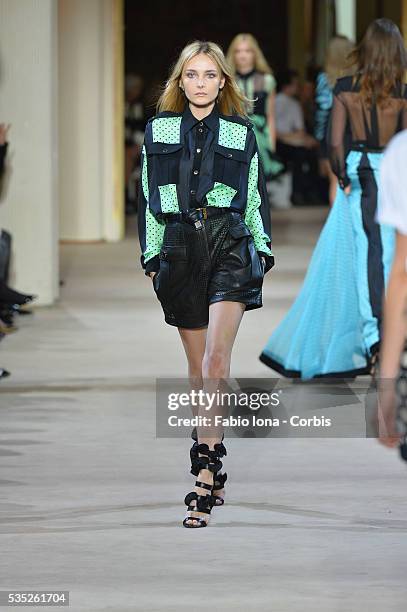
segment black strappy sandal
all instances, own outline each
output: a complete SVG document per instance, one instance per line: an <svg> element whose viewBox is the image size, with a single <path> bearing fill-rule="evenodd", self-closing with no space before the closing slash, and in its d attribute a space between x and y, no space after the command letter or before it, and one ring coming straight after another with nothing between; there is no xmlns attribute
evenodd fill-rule
<svg viewBox="0 0 407 612"><path fill-rule="evenodd" d="M211 492L207 494L199 494L194 491L188 493L185 497L185 503L188 507L186 512L199 512L208 515L207 517L186 516L183 521L183 526L189 528L197 528L206 527L209 521L209 516L215 501L212 491L213 484L205 483L196 479L195 486ZM205 469L209 470L215 475L222 467L222 463L219 458L222 451L219 447L224 445L215 445L215 450L210 450L206 443L198 444L191 449L191 460L193 456L191 473L198 475L200 470Z"/></svg>
<svg viewBox="0 0 407 612"><path fill-rule="evenodd" d="M196 428L194 428L191 434L191 437L195 442L191 448L190 452L191 464L191 473L196 476L199 475L195 465L196 460L198 457L198 453L196 449L198 445ZM214 473L214 483L212 488L212 492L217 491L224 489L224 485L227 479L227 473L225 472L224 474L220 473ZM220 457L226 456L227 452L225 447L223 444L224 435L223 433L221 443L215 445L215 449L217 449ZM220 506L225 503L225 499L219 495L214 495L215 500L214 503L215 506Z"/></svg>
<svg viewBox="0 0 407 612"><path fill-rule="evenodd" d="M226 472L223 474L218 474L214 476L214 484L212 490L212 492L224 489L224 483L226 482L227 478L227 474ZM224 504L225 503L225 499L219 495L214 495L215 501L214 505L216 506L220 506Z"/></svg>

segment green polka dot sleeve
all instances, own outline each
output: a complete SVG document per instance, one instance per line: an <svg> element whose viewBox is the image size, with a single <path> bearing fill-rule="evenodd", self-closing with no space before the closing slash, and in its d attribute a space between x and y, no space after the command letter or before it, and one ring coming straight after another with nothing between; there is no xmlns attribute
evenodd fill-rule
<svg viewBox="0 0 407 612"><path fill-rule="evenodd" d="M152 122L152 136L153 142L160 142L170 144L180 143L180 129L182 117L163 117L157 118Z"/></svg>
<svg viewBox="0 0 407 612"><path fill-rule="evenodd" d="M159 254L163 240L165 225L159 222L152 213L148 205L149 197L149 189L147 161L145 147L143 144L141 159L142 175L140 200L139 203L139 236L142 252L142 263L143 267L151 259Z"/></svg>
<svg viewBox="0 0 407 612"><path fill-rule="evenodd" d="M219 182L214 182L214 188L206 194L206 198L209 206L220 207L230 207L233 199L237 191L230 186Z"/></svg>
<svg viewBox="0 0 407 612"><path fill-rule="evenodd" d="M272 251L269 247L267 243L271 244L271 239L265 231L260 211L261 203L261 198L258 187L259 173L259 160L257 150L251 159L248 178L248 196L246 209L244 217L245 221L253 236L255 244L257 250L269 255L273 255Z"/></svg>

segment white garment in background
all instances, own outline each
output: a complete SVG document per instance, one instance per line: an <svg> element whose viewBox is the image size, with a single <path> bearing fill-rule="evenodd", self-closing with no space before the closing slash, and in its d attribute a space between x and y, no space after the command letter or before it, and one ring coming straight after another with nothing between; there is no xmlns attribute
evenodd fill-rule
<svg viewBox="0 0 407 612"><path fill-rule="evenodd" d="M281 92L276 95L275 104L275 123L277 132L281 134L285 134L304 129L304 118L302 108L298 100Z"/></svg>
<svg viewBox="0 0 407 612"><path fill-rule="evenodd" d="M407 130L403 130L394 136L390 141L384 153L380 168L380 181L378 197L378 204L376 216L376 221L393 227L402 234L407 235Z"/></svg>

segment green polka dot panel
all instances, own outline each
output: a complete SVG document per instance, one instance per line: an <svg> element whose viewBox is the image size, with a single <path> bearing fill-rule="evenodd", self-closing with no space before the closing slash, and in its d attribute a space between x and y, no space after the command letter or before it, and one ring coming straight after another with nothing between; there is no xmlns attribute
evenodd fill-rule
<svg viewBox="0 0 407 612"><path fill-rule="evenodd" d="M160 251L163 240L165 225L159 222L152 213L149 207L149 192L147 168L147 163L145 146L143 144L142 151L142 188L146 203L146 212L145 216L146 230L146 247L143 254L145 262L157 255Z"/></svg>
<svg viewBox="0 0 407 612"><path fill-rule="evenodd" d="M261 197L258 188L258 155L256 152L251 161L250 165L248 181L248 198L244 218L253 236L256 249L264 252L269 255L273 254L271 250L267 245L271 238L265 233L260 211Z"/></svg>
<svg viewBox="0 0 407 612"><path fill-rule="evenodd" d="M146 152L145 145L143 145L142 150L142 187L144 196L147 202L148 202L149 196L148 179L147 172L147 165Z"/></svg>
<svg viewBox="0 0 407 612"><path fill-rule="evenodd" d="M159 142L167 144L173 144L180 143L180 128L182 117L163 117L152 120L152 134L153 142Z"/></svg>
<svg viewBox="0 0 407 612"><path fill-rule="evenodd" d="M243 150L245 149L246 140L247 132L247 127L243 125L224 120L220 118L219 121L219 134L218 141L219 145L227 147L232 148Z"/></svg>
<svg viewBox="0 0 407 612"><path fill-rule="evenodd" d="M144 254L144 261L146 262L150 259L159 254L163 241L165 226L164 222L162 224L155 218L147 204L146 213L146 248Z"/></svg>
<svg viewBox="0 0 407 612"><path fill-rule="evenodd" d="M206 198L209 206L227 207L231 205L233 198L237 192L235 189L223 183L215 182L214 184L214 188L206 194Z"/></svg>
<svg viewBox="0 0 407 612"><path fill-rule="evenodd" d="M160 195L161 207L162 212L165 213L179 212L178 196L177 195L176 184L168 184L166 185L159 185L158 187Z"/></svg>

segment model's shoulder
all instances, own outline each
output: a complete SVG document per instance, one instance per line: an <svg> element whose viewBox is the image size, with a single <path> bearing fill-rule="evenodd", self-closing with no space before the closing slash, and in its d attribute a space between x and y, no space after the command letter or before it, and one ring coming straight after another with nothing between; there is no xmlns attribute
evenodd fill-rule
<svg viewBox="0 0 407 612"><path fill-rule="evenodd" d="M353 76L352 75L348 75L337 79L334 89L334 94L338 94L341 92L349 92L353 90L355 85L355 81Z"/></svg>
<svg viewBox="0 0 407 612"><path fill-rule="evenodd" d="M266 93L273 93L276 87L276 80L273 74L271 73L265 73L263 74L264 80L264 86Z"/></svg>
<svg viewBox="0 0 407 612"><path fill-rule="evenodd" d="M253 123L246 117L239 115L235 114L237 115L219 115L220 119L221 119L228 122L232 124L236 124L240 125L245 126L249 129L253 129Z"/></svg>

